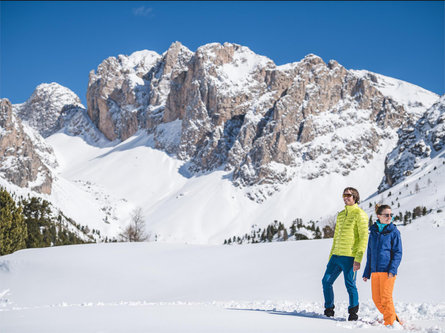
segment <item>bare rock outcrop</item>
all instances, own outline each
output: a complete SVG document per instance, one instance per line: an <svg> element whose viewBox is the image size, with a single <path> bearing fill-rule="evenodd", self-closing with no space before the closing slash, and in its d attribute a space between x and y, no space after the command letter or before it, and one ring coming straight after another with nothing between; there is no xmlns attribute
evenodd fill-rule
<svg viewBox="0 0 445 333"><path fill-rule="evenodd" d="M383 191L392 186L398 184L424 163L426 159L432 158L444 150L445 146L445 96L442 96L432 107L427 110L419 120L409 122L404 126L398 130L398 142L395 148L387 157L385 163L385 175L379 187L379 191Z"/></svg>
<svg viewBox="0 0 445 333"><path fill-rule="evenodd" d="M38 85L29 99L25 103L13 105L14 112L19 116L21 120L40 133L45 138L61 129L61 116L68 114L74 109L83 108L79 97L69 89L53 82L49 84L45 83Z"/></svg>
<svg viewBox="0 0 445 333"><path fill-rule="evenodd" d="M178 118L167 109L165 113L167 99L171 85L170 79L180 75L184 70L192 52L179 43L174 43L162 56L152 51L142 51L136 52L129 56L120 55L116 58L111 56L99 65L96 72L92 71L90 75L87 97L88 113L93 122L109 140L124 140L131 136L140 128L145 128L153 131L164 120L168 122ZM158 146L163 147L161 139Z"/></svg>
<svg viewBox="0 0 445 333"><path fill-rule="evenodd" d="M27 187L34 191L46 194L50 194L53 180L49 168L45 163L55 163L52 148L48 147L38 133L33 133L33 130L23 125L20 120L14 113L11 104L8 99L0 99L0 175L8 181L20 187Z"/></svg>

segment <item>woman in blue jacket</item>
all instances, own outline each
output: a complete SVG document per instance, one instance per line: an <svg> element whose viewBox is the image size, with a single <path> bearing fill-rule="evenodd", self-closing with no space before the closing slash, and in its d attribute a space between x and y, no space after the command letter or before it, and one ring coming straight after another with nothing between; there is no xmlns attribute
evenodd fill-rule
<svg viewBox="0 0 445 333"><path fill-rule="evenodd" d="M384 315L384 325L393 325L396 320L400 323L400 321L396 314L392 297L393 290L398 268L400 264L402 256L402 245L400 233L395 225L392 223L394 219L391 211L391 207L387 205L376 205L375 209L378 219L370 228L370 233L367 251L367 261L363 275L363 279L365 282L371 277L372 295L373 300L378 310Z"/></svg>

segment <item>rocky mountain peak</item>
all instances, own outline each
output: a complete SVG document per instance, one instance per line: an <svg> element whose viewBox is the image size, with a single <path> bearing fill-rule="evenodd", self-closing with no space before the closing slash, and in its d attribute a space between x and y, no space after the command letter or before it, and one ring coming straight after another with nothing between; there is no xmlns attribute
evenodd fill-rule
<svg viewBox="0 0 445 333"><path fill-rule="evenodd" d="M47 137L60 129L59 119L62 113L67 113L76 108L84 108L78 96L71 90L54 82L49 84L45 83L38 85L29 99L25 103L13 105L15 113L19 116L21 120L25 122L31 127L38 131L43 137Z"/></svg>
<svg viewBox="0 0 445 333"><path fill-rule="evenodd" d="M161 61L163 64L162 75L170 75L176 76L180 72L186 70L189 61L193 54L190 50L179 42L173 42L169 48L163 55L163 59ZM174 71L175 69L175 73L171 73Z"/></svg>
<svg viewBox="0 0 445 333"><path fill-rule="evenodd" d="M321 65L326 65L322 58L314 54L311 53L307 55L300 61L303 63L308 64L312 66Z"/></svg>

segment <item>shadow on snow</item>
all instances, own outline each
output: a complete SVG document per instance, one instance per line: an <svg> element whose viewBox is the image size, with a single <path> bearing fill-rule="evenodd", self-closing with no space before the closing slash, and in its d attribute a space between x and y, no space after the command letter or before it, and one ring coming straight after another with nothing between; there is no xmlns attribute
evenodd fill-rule
<svg viewBox="0 0 445 333"><path fill-rule="evenodd" d="M264 312L273 315L293 316L307 318L321 319L342 322L347 320L344 318L337 318L327 317L321 314L313 312L304 311L304 310L299 312L297 311L288 312L286 311L266 310L262 309L249 309L231 308L227 308L227 310L249 311Z"/></svg>

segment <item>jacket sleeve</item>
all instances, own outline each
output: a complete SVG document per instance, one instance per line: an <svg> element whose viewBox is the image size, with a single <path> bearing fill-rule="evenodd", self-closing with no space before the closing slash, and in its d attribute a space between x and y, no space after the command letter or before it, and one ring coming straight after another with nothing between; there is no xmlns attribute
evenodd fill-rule
<svg viewBox="0 0 445 333"><path fill-rule="evenodd" d="M368 241L368 216L364 211L360 209L356 223L355 232L354 232L356 239L354 243L353 253L354 255L354 261L361 263Z"/></svg>
<svg viewBox="0 0 445 333"><path fill-rule="evenodd" d="M391 250L392 254L391 262L390 263L388 272L397 275L397 271L401 261L402 257L402 243L400 233L397 229L397 231L395 237L394 237Z"/></svg>
<svg viewBox="0 0 445 333"><path fill-rule="evenodd" d="M370 236L368 241L367 252L367 260L363 275L363 277L369 279L371 274L371 241Z"/></svg>

